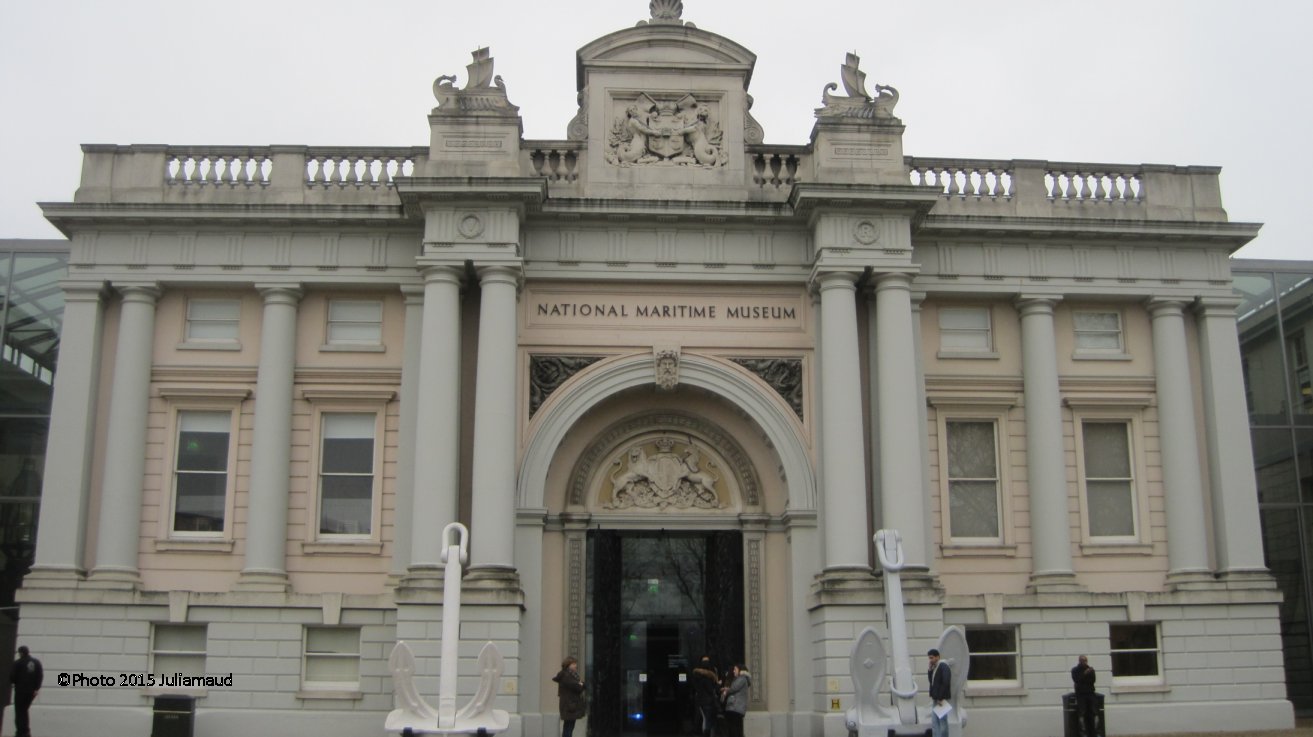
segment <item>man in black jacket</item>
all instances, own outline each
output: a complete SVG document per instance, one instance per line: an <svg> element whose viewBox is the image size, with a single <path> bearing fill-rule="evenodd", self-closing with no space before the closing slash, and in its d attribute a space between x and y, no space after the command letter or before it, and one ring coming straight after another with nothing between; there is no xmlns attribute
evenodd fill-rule
<svg viewBox="0 0 1313 737"><path fill-rule="evenodd" d="M951 671L947 663L943 663L940 659L940 652L936 649L930 649L928 653L929 663L928 677L929 681L929 695L932 702L931 720L933 737L948 737L947 711L942 717L933 711L947 703L951 696Z"/></svg>
<svg viewBox="0 0 1313 737"><path fill-rule="evenodd" d="M1096 675L1094 670L1088 663L1087 656L1081 655L1078 659L1078 663L1071 671L1076 700L1076 716L1085 737L1095 737L1095 687Z"/></svg>
<svg viewBox="0 0 1313 737"><path fill-rule="evenodd" d="M719 703L719 679L715 668L709 656L703 656L697 668L692 673L694 698L701 721L701 737L711 737L715 728Z"/></svg>
<svg viewBox="0 0 1313 737"><path fill-rule="evenodd" d="M12 665L10 677L14 693L15 721L16 730L15 737L31 737L28 711L42 684L43 678L43 670L40 661L31 657L29 649L25 646L19 646L18 651L20 657Z"/></svg>

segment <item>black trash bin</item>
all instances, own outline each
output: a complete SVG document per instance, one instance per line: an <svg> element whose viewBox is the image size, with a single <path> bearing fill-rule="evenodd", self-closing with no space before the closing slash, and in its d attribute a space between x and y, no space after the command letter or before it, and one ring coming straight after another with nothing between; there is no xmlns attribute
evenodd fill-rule
<svg viewBox="0 0 1313 737"><path fill-rule="evenodd" d="M154 699L153 721L151 737L194 737L195 698L187 695L160 695Z"/></svg>
<svg viewBox="0 0 1313 737"><path fill-rule="evenodd" d="M1062 696L1063 712L1063 737L1106 737L1106 730L1104 718L1104 694L1097 692L1091 695L1094 701L1095 717L1095 736L1084 736L1076 709L1076 693L1067 693Z"/></svg>

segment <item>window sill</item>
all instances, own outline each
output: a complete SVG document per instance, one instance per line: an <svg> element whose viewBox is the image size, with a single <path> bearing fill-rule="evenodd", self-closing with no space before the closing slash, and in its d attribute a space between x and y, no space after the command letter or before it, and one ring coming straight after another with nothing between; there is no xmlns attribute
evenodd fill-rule
<svg viewBox="0 0 1313 737"><path fill-rule="evenodd" d="M360 690L326 690L309 689L303 688L295 693L295 698L303 700L360 700L364 697Z"/></svg>
<svg viewBox="0 0 1313 737"><path fill-rule="evenodd" d="M176 345L176 350L191 351L240 351L242 347L240 342L236 340L230 341L215 341L211 342L185 341Z"/></svg>
<svg viewBox="0 0 1313 737"><path fill-rule="evenodd" d="M942 359L964 359L987 360L995 360L1000 358L1000 354L993 351L952 351L942 350L937 353L937 358Z"/></svg>
<svg viewBox="0 0 1313 737"><path fill-rule="evenodd" d="M143 697L152 698L159 696L190 696L196 698L205 698L208 694L208 688L172 687L150 687L141 689L140 693Z"/></svg>
<svg viewBox="0 0 1313 737"><path fill-rule="evenodd" d="M309 555L319 554L340 555L379 555L382 550L382 542L373 540L351 541L320 541L302 543L302 553Z"/></svg>
<svg viewBox="0 0 1313 737"><path fill-rule="evenodd" d="M1017 553L1016 545L1006 544L969 544L952 543L941 545L941 552L946 557L964 556L977 557L1015 557Z"/></svg>
<svg viewBox="0 0 1313 737"><path fill-rule="evenodd" d="M168 539L156 539L154 549L158 552L184 552L207 553L231 553L234 546L234 540L195 538L197 539L172 538Z"/></svg>
<svg viewBox="0 0 1313 737"><path fill-rule="evenodd" d="M1119 684L1114 682L1110 689L1110 693L1114 694L1147 693L1170 693L1171 689L1168 685L1161 683Z"/></svg>
<svg viewBox="0 0 1313 737"><path fill-rule="evenodd" d="M386 347L381 344L324 344L319 347L319 352L354 352L381 353L386 351Z"/></svg>
<svg viewBox="0 0 1313 737"><path fill-rule="evenodd" d="M1017 685L983 686L974 686L969 681L964 693L969 697L975 698L986 697L1011 697L1026 696L1029 692L1025 689Z"/></svg>
<svg viewBox="0 0 1313 737"><path fill-rule="evenodd" d="M1147 556L1153 554L1153 545L1140 543L1106 543L1082 542L1080 546L1082 554L1091 556L1106 555L1124 555Z"/></svg>
<svg viewBox="0 0 1313 737"><path fill-rule="evenodd" d="M1122 352L1112 352L1102 353L1089 351L1083 352L1074 352L1072 355L1072 360L1077 361L1120 361L1125 362L1132 361L1133 357L1130 354Z"/></svg>

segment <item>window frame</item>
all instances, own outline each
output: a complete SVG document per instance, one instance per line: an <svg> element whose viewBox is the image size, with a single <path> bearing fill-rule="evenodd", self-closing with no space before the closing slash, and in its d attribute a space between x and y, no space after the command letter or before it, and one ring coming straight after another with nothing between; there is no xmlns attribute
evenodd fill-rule
<svg viewBox="0 0 1313 737"><path fill-rule="evenodd" d="M1143 424L1142 407L1148 406L1150 398L1143 397L1136 400L1118 400L1117 404L1069 398L1067 403L1072 410L1072 435L1076 475L1075 483L1081 520L1081 545L1084 553L1115 552L1151 552L1151 522ZM1131 480L1131 506L1133 534L1125 536L1094 536L1090 529L1091 516L1090 512L1084 442L1084 430L1086 423L1122 423L1126 426L1129 458L1128 464L1133 476Z"/></svg>
<svg viewBox="0 0 1313 737"><path fill-rule="evenodd" d="M385 350L384 340L384 322L386 318L387 304L381 296L377 298L344 297L330 297L325 300L323 333L324 337L320 351L371 352L381 352ZM335 305L368 304L377 306L378 314L377 321L334 319L333 313ZM333 329L335 325L374 325L377 329L377 340L361 340L333 339Z"/></svg>
<svg viewBox="0 0 1313 737"><path fill-rule="evenodd" d="M306 534L302 552L377 552L381 550L386 426L388 406L395 396L393 390L356 390L352 391L305 389L302 396L311 402L309 462L309 487L307 491L307 511ZM374 437L373 441L370 532L366 533L320 533L322 501L323 415L339 413L354 414L372 414L374 418Z"/></svg>
<svg viewBox="0 0 1313 737"><path fill-rule="evenodd" d="M234 539L237 466L240 444L241 403L250 395L250 390L245 387L227 390L221 389L164 386L159 389L160 396L168 402L168 429L163 450L162 466L167 469L167 479L160 484L160 501L161 517L158 522L157 549L165 549L173 545L200 547L218 544L220 550L231 550ZM227 460L224 489L224 529L218 532L173 530L177 506L177 456L182 412L225 412L230 415Z"/></svg>
<svg viewBox="0 0 1313 737"><path fill-rule="evenodd" d="M183 319L183 335L179 348L191 350L241 350L240 337L243 301L240 297L230 296L190 296L185 299ZM235 319L193 318L193 305L201 303L232 303L236 308L236 315ZM232 323L233 335L229 338L215 338L193 337L192 332L192 325L197 322L214 323Z"/></svg>
<svg viewBox="0 0 1313 737"><path fill-rule="evenodd" d="M939 495L940 545L945 555L966 554L1014 555L1016 536L1013 519L1011 492L1012 483L1009 462L1011 456L1009 420L1010 412L1017 405L1014 397L988 397L972 401L962 397L931 397L927 399L935 409L937 479ZM949 474L948 426L949 422L991 422L994 427L994 445L997 479L996 495L998 519L998 536L991 538L969 537L953 537L951 522L951 480Z"/></svg>
<svg viewBox="0 0 1313 737"><path fill-rule="evenodd" d="M198 656L201 662L201 667L199 672L194 673L183 671L183 676L205 676L208 663L208 625L203 623L165 622L151 623L150 632L149 673L171 676L176 671L164 673L157 665L157 656L162 654L168 656L183 656L187 657ZM159 632L160 628L193 629L200 629L205 642L202 650L161 650L159 646ZM163 683L156 686L163 687Z"/></svg>
<svg viewBox="0 0 1313 737"><path fill-rule="evenodd" d="M1072 333L1073 359L1104 358L1129 358L1126 349L1126 321L1122 309L1112 308L1081 307L1072 309L1070 315ZM1114 315L1117 320L1117 347L1094 347L1081 345L1081 335L1098 334L1106 334L1110 332L1106 330L1082 330L1078 324L1079 315Z"/></svg>
<svg viewBox="0 0 1313 737"><path fill-rule="evenodd" d="M363 630L362 626L342 625L303 625L301 641L301 668L300 675L301 691L307 692L344 693L349 694L359 692L361 685L363 638ZM312 659L326 660L330 659L345 660L353 658L356 664L356 678L355 682L345 681L309 681L309 664ZM356 635L356 648L354 653L309 652L309 647L312 630L354 631Z"/></svg>
<svg viewBox="0 0 1313 737"><path fill-rule="evenodd" d="M1161 623L1157 622L1109 622L1108 641L1110 662L1109 671L1113 687L1158 686L1165 684L1163 653L1163 641ZM1152 651L1155 656L1156 675L1117 675L1114 669L1117 661L1117 655L1121 653L1132 653L1151 652L1144 648L1115 649L1113 645L1112 628L1117 626L1130 627L1148 627L1153 628L1155 647Z"/></svg>
<svg viewBox="0 0 1313 737"><path fill-rule="evenodd" d="M969 691L1021 689L1023 683L1021 636L1021 628L1016 625L1004 625L964 625L964 634L969 637L971 631L1006 631L1012 634L1012 651L981 651L971 648L971 657L997 657L1008 656L1012 658L1016 679L986 679L972 678L970 674L978 669L969 669L966 687Z"/></svg>
<svg viewBox="0 0 1313 737"><path fill-rule="evenodd" d="M988 305L970 304L947 304L936 307L936 327L938 334L938 358L998 358L994 327L995 321L992 307ZM975 312L985 315L985 325L984 329L958 328L944 328L944 314L954 312L960 313ZM983 334L985 339L985 347L946 346L943 339L946 334Z"/></svg>

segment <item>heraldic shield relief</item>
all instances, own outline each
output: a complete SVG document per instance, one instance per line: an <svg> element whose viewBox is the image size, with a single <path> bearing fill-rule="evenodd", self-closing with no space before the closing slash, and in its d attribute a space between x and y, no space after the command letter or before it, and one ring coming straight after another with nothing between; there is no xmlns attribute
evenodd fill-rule
<svg viewBox="0 0 1313 737"><path fill-rule="evenodd" d="M724 166L729 157L723 147L723 132L718 122L714 120L711 107L698 101L691 93L678 98L656 98L640 92L631 104L627 105L623 114L615 119L609 136L606 160L611 164L624 167L640 165L676 165L709 168Z"/></svg>
<svg viewBox="0 0 1313 737"><path fill-rule="evenodd" d="M610 499L603 505L609 509L645 508L650 509L719 509L725 505L718 487L722 486L719 465L714 458L706 458L694 444L681 442L669 437L661 437L650 443L633 444L614 461L614 470L610 475Z"/></svg>

